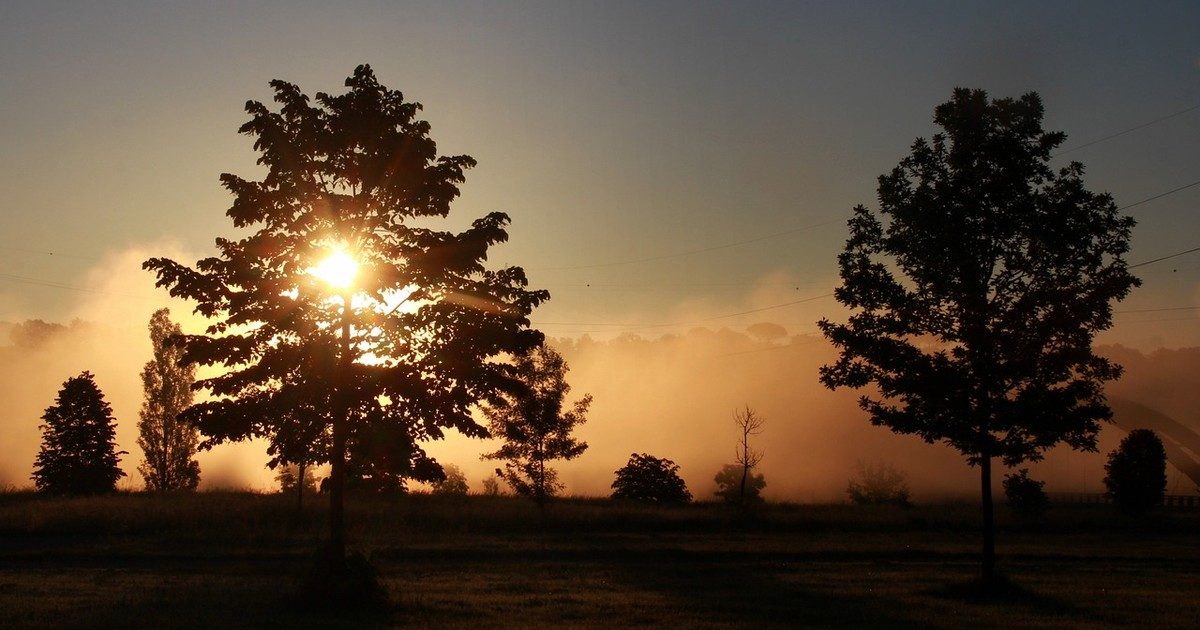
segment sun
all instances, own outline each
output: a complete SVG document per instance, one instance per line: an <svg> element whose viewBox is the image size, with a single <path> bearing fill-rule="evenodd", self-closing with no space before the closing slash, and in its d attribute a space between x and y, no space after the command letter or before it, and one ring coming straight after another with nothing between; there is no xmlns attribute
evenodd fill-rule
<svg viewBox="0 0 1200 630"><path fill-rule="evenodd" d="M355 258L341 248L333 251L317 265L308 271L333 287L343 289L350 287L358 273L359 265Z"/></svg>

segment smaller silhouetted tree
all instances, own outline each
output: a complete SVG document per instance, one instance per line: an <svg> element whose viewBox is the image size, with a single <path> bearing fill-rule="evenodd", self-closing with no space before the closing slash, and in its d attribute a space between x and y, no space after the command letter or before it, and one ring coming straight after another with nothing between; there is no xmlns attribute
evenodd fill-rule
<svg viewBox="0 0 1200 630"><path fill-rule="evenodd" d="M625 499L656 503L687 503L693 498L678 473L680 467L672 460L636 453L631 455L627 464L615 472L616 478L612 485L613 490L612 499Z"/></svg>
<svg viewBox="0 0 1200 630"><path fill-rule="evenodd" d="M575 459L586 450L587 444L571 436L574 429L584 423L592 398L587 394L575 403L568 412L564 407L570 388L565 377L569 369L562 357L550 346L542 345L516 357L514 367L521 386L518 391L484 407L483 411L489 422L489 434L505 441L497 451L483 455L484 459L505 460L505 467L495 471L517 494L533 497L540 504L561 490L556 471L546 465L547 461Z"/></svg>
<svg viewBox="0 0 1200 630"><path fill-rule="evenodd" d="M85 371L78 376L68 379L58 394L55 404L45 410L41 427L43 434L41 449L36 460L32 477L39 491L56 494L95 494L115 491L116 480L126 475L118 467L119 457L124 451L116 452L115 437L115 421L110 407L90 372Z"/></svg>
<svg viewBox="0 0 1200 630"><path fill-rule="evenodd" d="M169 310L164 308L154 312L148 325L153 349L153 358L145 364L141 374L145 397L140 412L138 445L144 453L144 459L138 469L150 491L194 490L199 484L200 468L194 458L200 439L197 428L179 416L192 404L193 396L192 385L195 380L195 365L183 362L183 347L176 341L182 333L179 325L171 321Z"/></svg>
<svg viewBox="0 0 1200 630"><path fill-rule="evenodd" d="M1023 468L1017 472L1006 475L1003 482L1003 486L1009 508L1019 517L1032 521L1037 521L1042 518L1049 507L1049 500L1044 490L1045 482L1028 477L1028 469Z"/></svg>
<svg viewBox="0 0 1200 630"><path fill-rule="evenodd" d="M441 495L465 496L468 492L469 488L466 476L458 465L449 464L442 465L445 478L441 481L433 482L433 493Z"/></svg>
<svg viewBox="0 0 1200 630"><path fill-rule="evenodd" d="M765 421L753 410L747 406L743 411L734 413L734 419L740 433L738 446L735 456L735 460L742 470L738 488L738 503L745 505L747 501L748 484L753 470L762 461L764 454L762 450L757 450L750 447L750 437L761 433Z"/></svg>
<svg viewBox="0 0 1200 630"><path fill-rule="evenodd" d="M745 468L740 464L727 464L721 468L714 478L718 488L715 494L727 503L745 506L756 504L762 501L760 493L766 486L765 477L761 474L750 473L747 477Z"/></svg>
<svg viewBox="0 0 1200 630"><path fill-rule="evenodd" d="M850 480L846 492L852 502L861 505L896 505L905 506L910 505L910 492L905 475L893 466L885 463L873 464L858 462L857 466L858 472L857 477Z"/></svg>
<svg viewBox="0 0 1200 630"><path fill-rule="evenodd" d="M1162 504L1167 482L1165 449L1159 437L1150 429L1135 429L1128 434L1111 454L1105 468L1107 474L1104 480L1108 495L1121 510L1130 514L1141 515Z"/></svg>
<svg viewBox="0 0 1200 630"><path fill-rule="evenodd" d="M297 509L303 509L303 494L315 494L319 488L311 466L291 463L277 465L276 479L280 486L281 493L286 494L294 492L297 494Z"/></svg>
<svg viewBox="0 0 1200 630"><path fill-rule="evenodd" d="M503 494L503 491L500 485L500 478L493 474L482 480L483 494L486 496L499 496Z"/></svg>

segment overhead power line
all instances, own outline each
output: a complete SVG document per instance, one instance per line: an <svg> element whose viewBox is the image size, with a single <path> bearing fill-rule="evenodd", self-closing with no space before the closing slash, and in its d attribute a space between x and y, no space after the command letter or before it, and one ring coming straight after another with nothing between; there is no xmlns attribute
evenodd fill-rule
<svg viewBox="0 0 1200 630"><path fill-rule="evenodd" d="M1196 247L1190 249L1142 262L1128 266L1128 269L1133 269L1164 261L1192 253L1200 252L1200 247Z"/></svg>
<svg viewBox="0 0 1200 630"><path fill-rule="evenodd" d="M1064 149L1054 154L1055 156L1059 156L1074 152L1127 134L1168 120L1196 110L1200 108L1200 104L1198 104L1162 117L1104 136L1100 138Z"/></svg>

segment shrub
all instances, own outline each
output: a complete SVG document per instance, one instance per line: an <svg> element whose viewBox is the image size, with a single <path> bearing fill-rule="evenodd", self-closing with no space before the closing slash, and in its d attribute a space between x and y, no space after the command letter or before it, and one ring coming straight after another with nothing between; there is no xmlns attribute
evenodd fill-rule
<svg viewBox="0 0 1200 630"><path fill-rule="evenodd" d="M891 465L886 463L866 464L860 461L857 465L858 476L849 481L846 493L853 503L861 505L893 505L906 506L910 505L910 491L904 474Z"/></svg>
<svg viewBox="0 0 1200 630"><path fill-rule="evenodd" d="M1028 476L1028 469L1022 469L1017 472L1006 475L1003 482L1003 486L1009 508L1020 517L1030 520L1041 520L1049 506L1049 501L1044 489L1045 482L1033 479Z"/></svg>
<svg viewBox="0 0 1200 630"><path fill-rule="evenodd" d="M628 464L615 472L616 478L612 485L613 491L612 498L658 503L687 503L693 498L678 473L680 467L670 459L661 459L644 453L640 454L631 454Z"/></svg>
<svg viewBox="0 0 1200 630"><path fill-rule="evenodd" d="M1136 515L1144 514L1162 503L1167 481L1166 476L1166 454L1161 440L1153 431L1146 429L1137 429L1130 432L1110 455L1105 468L1107 474L1104 480L1107 490L1107 494L1122 511Z"/></svg>
<svg viewBox="0 0 1200 630"><path fill-rule="evenodd" d="M469 487L464 473L458 466L451 464L447 464L442 467L445 475L445 479L439 482L433 483L433 493L441 495L463 496L467 494Z"/></svg>
<svg viewBox="0 0 1200 630"><path fill-rule="evenodd" d="M738 503L742 501L741 487L743 476L745 470L743 466L735 464L726 464L717 474L714 478L718 488L715 494L727 503ZM748 470L745 474L745 504L751 504L763 502L760 494L762 489L766 487L765 477L761 474L756 474Z"/></svg>

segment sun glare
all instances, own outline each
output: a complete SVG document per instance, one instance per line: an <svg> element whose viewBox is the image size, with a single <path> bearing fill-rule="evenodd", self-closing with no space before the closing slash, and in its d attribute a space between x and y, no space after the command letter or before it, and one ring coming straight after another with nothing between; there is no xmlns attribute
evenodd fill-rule
<svg viewBox="0 0 1200 630"><path fill-rule="evenodd" d="M332 286L341 289L349 287L353 282L358 272L359 266L357 261L348 253L340 249L334 251L317 265L310 270L312 274Z"/></svg>

